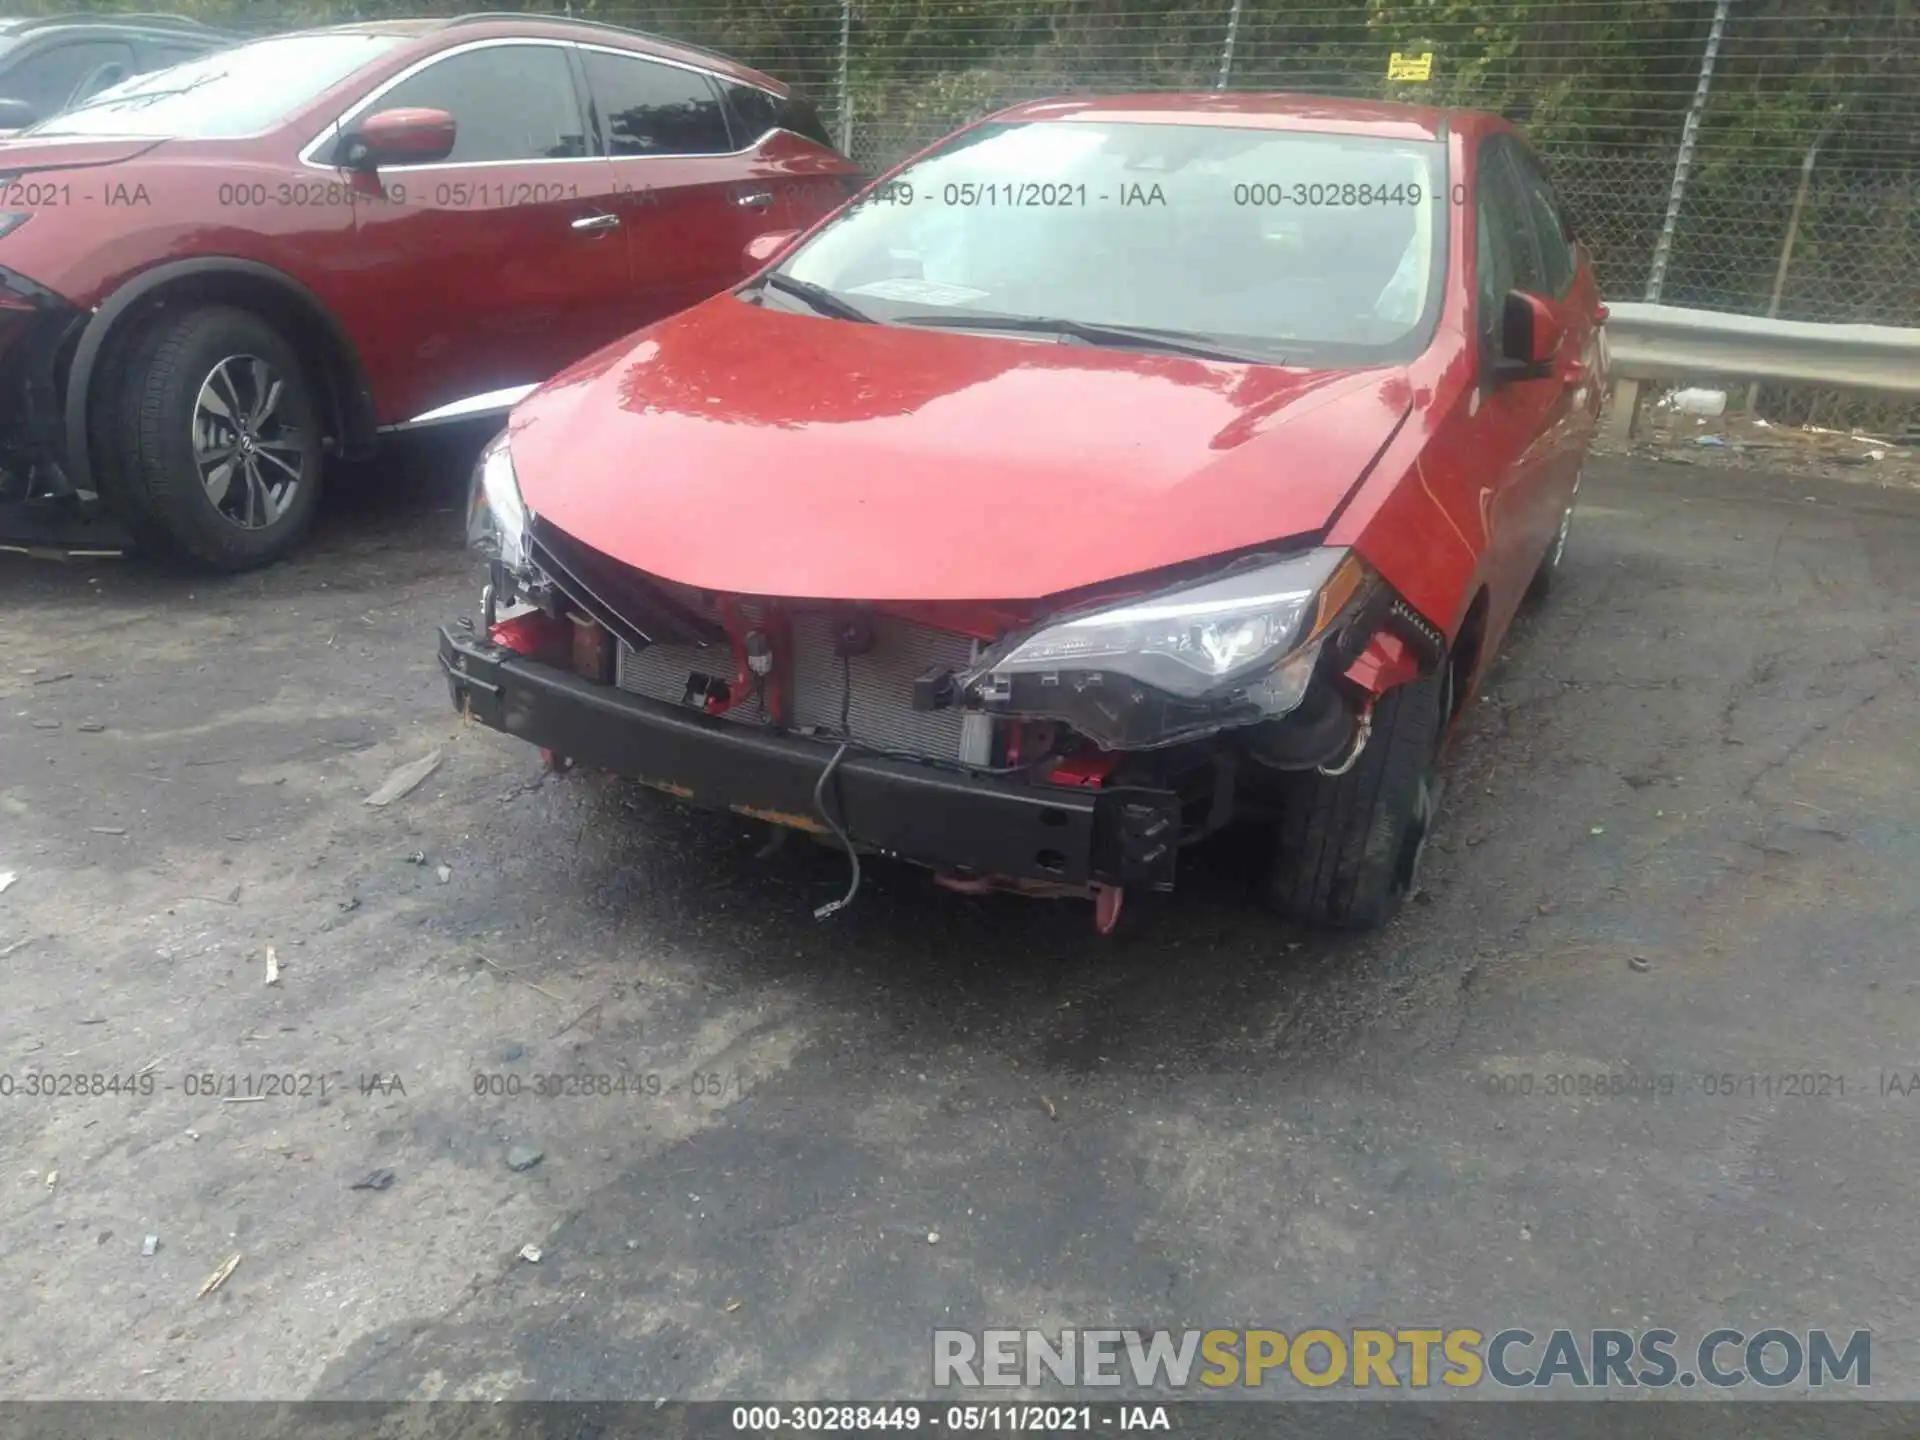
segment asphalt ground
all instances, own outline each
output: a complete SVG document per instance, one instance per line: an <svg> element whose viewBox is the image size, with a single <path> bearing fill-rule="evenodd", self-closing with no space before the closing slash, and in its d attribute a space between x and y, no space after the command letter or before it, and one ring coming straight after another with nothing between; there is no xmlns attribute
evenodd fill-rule
<svg viewBox="0 0 1920 1440"><path fill-rule="evenodd" d="M238 579L176 578L130 562L0 563L0 870L17 872L0 905L0 1281L0 1398L853 1398L927 1394L933 1327L1618 1328L1871 1329L1876 1395L1918 1397L1913 1159L1920 1136L1920 976L1914 971L1920 811L1915 723L1920 494L1829 480L1596 459L1557 594L1520 624L1452 749L1442 823L1415 903L1380 935L1330 940L1271 920L1246 893L1253 852L1236 839L1196 850L1174 895L1135 900L1125 934L1098 938L1084 904L951 895L911 868L872 864L857 904L823 924L810 911L845 885L841 858L801 840L760 859L765 831L601 776L546 777L531 749L455 717L433 659L435 625L474 610L481 572L458 538L463 454L418 450L337 501L299 561ZM438 770L386 809L362 803L392 770L438 749ZM535 1095L539 1075L585 1076L610 1093ZM86 1093L27 1094L33 1074L71 1074Z"/></svg>

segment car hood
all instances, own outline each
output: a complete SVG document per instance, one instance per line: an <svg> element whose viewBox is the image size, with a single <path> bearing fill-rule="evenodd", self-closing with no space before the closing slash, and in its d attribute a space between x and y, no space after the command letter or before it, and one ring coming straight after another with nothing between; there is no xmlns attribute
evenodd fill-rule
<svg viewBox="0 0 1920 1440"><path fill-rule="evenodd" d="M608 556L667 580L728 593L881 601L1035 599L1322 529L1411 408L1410 390L1402 370L1305 371L1055 343L855 323L768 310L724 294L572 367L514 410L511 449L524 500L542 519Z"/></svg>
<svg viewBox="0 0 1920 1440"><path fill-rule="evenodd" d="M67 169L117 164L136 158L163 143L163 139L151 137L39 136L0 132L0 176L12 176L44 170Z"/></svg>

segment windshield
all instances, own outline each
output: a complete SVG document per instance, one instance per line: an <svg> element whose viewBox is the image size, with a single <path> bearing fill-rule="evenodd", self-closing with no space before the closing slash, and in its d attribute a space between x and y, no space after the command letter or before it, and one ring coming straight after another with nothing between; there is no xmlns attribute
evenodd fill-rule
<svg viewBox="0 0 1920 1440"><path fill-rule="evenodd" d="M1433 332L1445 259L1445 151L1440 143L1210 125L1074 122L1000 123L970 131L889 179L841 214L778 268L781 274L831 291L882 322L967 324L969 311L1198 334L1276 362L1343 363L1412 358Z"/></svg>
<svg viewBox="0 0 1920 1440"><path fill-rule="evenodd" d="M130 79L23 132L34 135L103 134L192 139L233 138L257 134L273 126L351 73L403 42L403 37L360 33L336 33L278 37L245 44Z"/></svg>

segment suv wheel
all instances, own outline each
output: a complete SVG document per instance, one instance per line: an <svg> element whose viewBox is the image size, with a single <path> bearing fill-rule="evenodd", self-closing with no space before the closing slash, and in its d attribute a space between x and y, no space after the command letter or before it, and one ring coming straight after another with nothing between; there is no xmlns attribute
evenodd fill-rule
<svg viewBox="0 0 1920 1440"><path fill-rule="evenodd" d="M299 357L288 342L258 315L229 306L212 306L159 317L138 335L110 371L109 440L102 456L114 472L104 477L141 545L170 558L224 571L239 571L270 563L292 551L311 523L318 500L324 456L316 396Z"/></svg>
<svg viewBox="0 0 1920 1440"><path fill-rule="evenodd" d="M1276 848L1267 886L1268 901L1282 914L1309 925L1368 930L1389 921L1416 886L1419 866L1440 797L1438 763L1451 689L1451 665L1445 662L1436 673L1394 688L1376 700L1368 742L1345 773L1295 772L1285 776Z"/></svg>

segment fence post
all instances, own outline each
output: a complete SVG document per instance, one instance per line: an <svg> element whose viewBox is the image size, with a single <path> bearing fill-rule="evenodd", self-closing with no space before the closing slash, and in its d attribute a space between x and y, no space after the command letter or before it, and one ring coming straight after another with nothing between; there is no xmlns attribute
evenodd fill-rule
<svg viewBox="0 0 1920 1440"><path fill-rule="evenodd" d="M852 106L850 90L850 52L852 0L840 0L840 26L837 89L837 103L841 153L852 157Z"/></svg>
<svg viewBox="0 0 1920 1440"><path fill-rule="evenodd" d="M1646 297L1649 304L1660 300L1702 116L1709 93L1713 70L1724 34L1731 0L1717 0L1714 16L1704 52L1696 90L1684 122L1682 138L1666 211L1651 268Z"/></svg>
<svg viewBox="0 0 1920 1440"><path fill-rule="evenodd" d="M1228 87L1231 77L1234 50L1242 13L1243 0L1231 0L1228 21L1215 88L1222 91Z"/></svg>

